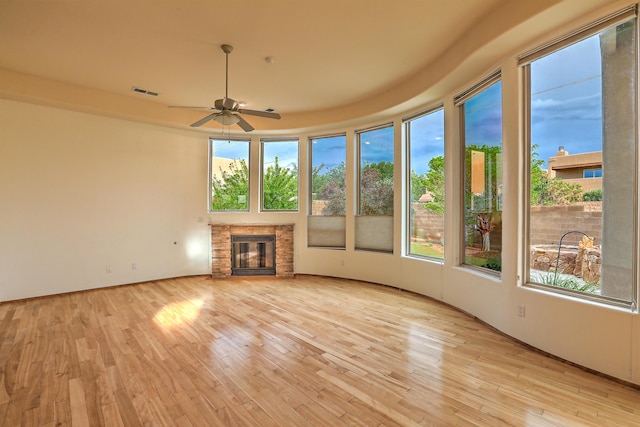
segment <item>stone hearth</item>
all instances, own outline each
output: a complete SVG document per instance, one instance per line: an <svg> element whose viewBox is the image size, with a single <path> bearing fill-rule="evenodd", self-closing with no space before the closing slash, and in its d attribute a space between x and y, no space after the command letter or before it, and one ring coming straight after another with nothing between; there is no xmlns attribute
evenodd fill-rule
<svg viewBox="0 0 640 427"><path fill-rule="evenodd" d="M276 250L276 277L294 277L293 262L293 224L209 224L211 228L212 260L212 278L216 279L227 278L231 276L231 235L275 235L276 242L275 246Z"/></svg>

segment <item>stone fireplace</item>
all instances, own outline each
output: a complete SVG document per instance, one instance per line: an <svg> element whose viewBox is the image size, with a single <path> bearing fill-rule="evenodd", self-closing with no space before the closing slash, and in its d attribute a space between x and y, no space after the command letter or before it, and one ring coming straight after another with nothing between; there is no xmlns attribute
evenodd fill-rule
<svg viewBox="0 0 640 427"><path fill-rule="evenodd" d="M263 248L251 245L253 241L262 241L264 236L273 236L275 244L275 277L293 277L293 224L210 224L211 230L212 258L212 278L229 278L234 270L234 262L242 267L236 269L234 274L253 275L251 271L241 266L257 265L259 269L261 264L268 265L263 259L259 261L246 261L253 256L249 254L239 256L233 251L232 236L244 243L249 243L245 248L259 253L261 259ZM274 274L265 270L255 270L255 275ZM245 261L238 261L243 258L247 263L241 264Z"/></svg>

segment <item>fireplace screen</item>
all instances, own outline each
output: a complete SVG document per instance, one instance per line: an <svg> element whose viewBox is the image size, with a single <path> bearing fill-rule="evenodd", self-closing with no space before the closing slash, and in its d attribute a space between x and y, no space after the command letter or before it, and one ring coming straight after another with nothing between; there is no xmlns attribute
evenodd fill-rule
<svg viewBox="0 0 640 427"><path fill-rule="evenodd" d="M232 260L232 275L275 275L275 235L231 235L232 251L231 252Z"/></svg>

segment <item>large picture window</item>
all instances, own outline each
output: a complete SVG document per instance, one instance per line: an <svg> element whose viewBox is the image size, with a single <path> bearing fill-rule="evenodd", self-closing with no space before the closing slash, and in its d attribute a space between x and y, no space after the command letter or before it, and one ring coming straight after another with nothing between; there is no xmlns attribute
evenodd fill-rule
<svg viewBox="0 0 640 427"><path fill-rule="evenodd" d="M501 271L502 227L502 89L498 74L455 99L461 111L462 135L464 145L463 236L464 242L463 264L497 272Z"/></svg>
<svg viewBox="0 0 640 427"><path fill-rule="evenodd" d="M408 244L407 253L411 255L440 259L444 259L444 209L445 193L444 142L444 109L440 109L409 119L405 123L405 137L407 142L408 182L407 210L408 214L407 239Z"/></svg>
<svg viewBox="0 0 640 427"><path fill-rule="evenodd" d="M636 196L636 136L637 130L636 67L637 61L636 18L622 13L601 21L598 25L521 59L527 83L528 133L530 148L528 176L529 189L527 265L529 283L564 293L625 304L633 303L635 291Z"/></svg>
<svg viewBox="0 0 640 427"><path fill-rule="evenodd" d="M346 134L310 138L309 142L311 166L310 170L311 176L309 181L310 189L310 210L307 222L308 232L308 246L317 247L344 248L346 244L345 228L346 202Z"/></svg>
<svg viewBox="0 0 640 427"><path fill-rule="evenodd" d="M262 177L261 181L262 197L262 211L297 211L298 207L298 139L293 140L262 140Z"/></svg>
<svg viewBox="0 0 640 427"><path fill-rule="evenodd" d="M250 140L224 140L210 139L210 182L209 205L211 211L248 211L249 207L249 154Z"/></svg>
<svg viewBox="0 0 640 427"><path fill-rule="evenodd" d="M387 252L393 252L393 223L394 201L394 129L391 124L357 132L358 156L358 184L356 228L356 249L375 250Z"/></svg>

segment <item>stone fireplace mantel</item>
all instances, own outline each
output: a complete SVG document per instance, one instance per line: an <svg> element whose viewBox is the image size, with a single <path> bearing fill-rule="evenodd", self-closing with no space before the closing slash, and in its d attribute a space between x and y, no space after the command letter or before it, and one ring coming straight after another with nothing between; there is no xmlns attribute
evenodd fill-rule
<svg viewBox="0 0 640 427"><path fill-rule="evenodd" d="M212 278L217 279L227 278L231 276L231 235L275 235L276 243L276 277L294 277L293 262L293 236L294 224L209 224L211 228L212 262Z"/></svg>

